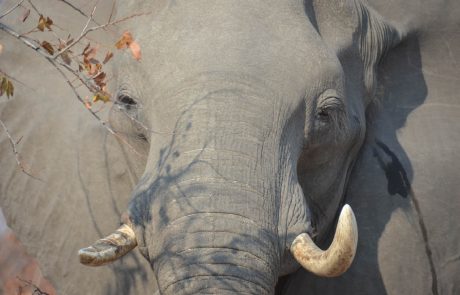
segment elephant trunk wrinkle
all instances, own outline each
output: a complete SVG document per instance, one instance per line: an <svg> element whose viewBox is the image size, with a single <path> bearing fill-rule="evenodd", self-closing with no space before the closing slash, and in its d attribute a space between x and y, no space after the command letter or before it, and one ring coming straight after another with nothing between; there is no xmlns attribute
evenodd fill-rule
<svg viewBox="0 0 460 295"><path fill-rule="evenodd" d="M250 290L255 294L271 294L270 290L275 286L278 275L278 248L276 228L272 221L268 223L267 212L267 204L263 204L264 197L259 193L242 191L240 186L232 183L209 183L200 181L183 184L181 194L173 196L164 209L163 213L168 220L158 237L162 244L161 251L153 263L153 267L157 274L160 284L160 288L164 294L190 294L199 293L204 288L228 290L233 290L235 294Z"/></svg>
<svg viewBox="0 0 460 295"><path fill-rule="evenodd" d="M160 260L165 260L158 269L160 285L163 294L201 294L203 289L225 290L230 293L237 294L244 292L248 294L271 294L270 290L274 285L274 279L267 275L270 265L256 254L251 253L240 249L220 247L216 248L206 247L202 248L198 247L193 247L164 257ZM222 294L220 292L212 294Z"/></svg>

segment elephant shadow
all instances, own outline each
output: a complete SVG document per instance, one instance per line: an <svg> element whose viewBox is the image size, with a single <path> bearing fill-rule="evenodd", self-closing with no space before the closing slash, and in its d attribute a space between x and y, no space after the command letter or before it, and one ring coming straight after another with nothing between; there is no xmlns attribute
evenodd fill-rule
<svg viewBox="0 0 460 295"><path fill-rule="evenodd" d="M436 275L431 256L431 252L425 226L420 211L417 199L411 187L414 173L411 161L398 136L404 127L411 112L424 103L427 96L427 87L422 69L422 62L418 37L413 35L391 51L380 64L378 75L377 101L367 110L367 135L350 178L343 203L349 203L354 210L358 224L359 236L358 248L354 263L345 274L337 278L320 278L302 269L291 275L280 279L277 289L277 294L301 294L302 289L307 294L387 294L399 286L404 285L411 281L410 273L400 274L402 264L421 259L427 262L426 269L430 270L432 277L431 287L433 294L437 294ZM323 250L328 247L332 239L332 233L322 241L317 241ZM418 248L411 245L423 240Z"/></svg>

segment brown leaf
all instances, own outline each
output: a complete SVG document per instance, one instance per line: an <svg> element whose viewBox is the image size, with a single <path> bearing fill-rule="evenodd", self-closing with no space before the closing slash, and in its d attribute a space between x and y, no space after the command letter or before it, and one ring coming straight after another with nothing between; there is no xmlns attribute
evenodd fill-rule
<svg viewBox="0 0 460 295"><path fill-rule="evenodd" d="M0 90L0 96L3 96L3 94L7 94L5 95L9 98L14 95L14 87L11 81L6 77L2 77L1 81Z"/></svg>
<svg viewBox="0 0 460 295"><path fill-rule="evenodd" d="M106 77L106 74L103 72L101 72L93 78L93 80L96 84L97 85L101 88L102 88L107 84L104 81Z"/></svg>
<svg viewBox="0 0 460 295"><path fill-rule="evenodd" d="M113 53L110 51L109 50L106 54L106 55L103 61L103 64L105 64L113 57Z"/></svg>
<svg viewBox="0 0 460 295"><path fill-rule="evenodd" d="M41 45L50 55L54 55L54 49L52 45L48 42L46 41L42 41Z"/></svg>
<svg viewBox="0 0 460 295"><path fill-rule="evenodd" d="M83 68L81 64L79 64L78 69L79 72L83 71Z"/></svg>
<svg viewBox="0 0 460 295"><path fill-rule="evenodd" d="M97 48L95 47L91 47L87 49L83 52L84 60L85 64L86 63L90 62L90 59L94 58L96 56L97 52Z"/></svg>
<svg viewBox="0 0 460 295"><path fill-rule="evenodd" d="M85 53L90 47L90 43L88 43L85 47L82 52L82 55L85 55Z"/></svg>
<svg viewBox="0 0 460 295"><path fill-rule="evenodd" d="M47 17L46 19L45 26L49 29L47 30L52 30L51 27L52 24L53 26L53 22L51 18Z"/></svg>
<svg viewBox="0 0 460 295"><path fill-rule="evenodd" d="M44 15L40 15L39 20L37 27L39 30L43 32L45 28L46 24L46 19L42 16Z"/></svg>
<svg viewBox="0 0 460 295"><path fill-rule="evenodd" d="M30 9L26 9L23 14L21 19L23 23L24 22L25 22L29 16L30 14Z"/></svg>
<svg viewBox="0 0 460 295"><path fill-rule="evenodd" d="M93 102L101 101L105 103L109 101L110 101L110 94L106 92L100 91L101 92L97 92L93 97Z"/></svg>
<svg viewBox="0 0 460 295"><path fill-rule="evenodd" d="M129 48L131 51L133 57L138 61L141 59L141 50L139 44L136 42L134 41L129 44Z"/></svg>
<svg viewBox="0 0 460 295"><path fill-rule="evenodd" d="M97 60L98 59L93 58L90 58L89 61L91 63L96 65L101 63Z"/></svg>
<svg viewBox="0 0 460 295"><path fill-rule="evenodd" d="M121 38L116 42L115 46L117 49L121 49L126 48L133 42L133 38L131 33L129 31L125 31L127 32L124 32Z"/></svg>
<svg viewBox="0 0 460 295"><path fill-rule="evenodd" d="M9 79L7 82L8 87L7 85L7 89L6 93L8 98L11 98L9 97L14 95L14 87L11 81Z"/></svg>
<svg viewBox="0 0 460 295"><path fill-rule="evenodd" d="M4 96L3 95L6 89L7 85L7 81L6 77L2 77L0 85L0 96Z"/></svg>
<svg viewBox="0 0 460 295"><path fill-rule="evenodd" d="M42 15L40 15L39 20L37 27L39 30L43 32L45 28L45 27L49 30L51 31L51 25L53 25L53 22L51 18L47 17L46 18Z"/></svg>
<svg viewBox="0 0 460 295"><path fill-rule="evenodd" d="M0 55L3 51L3 46L4 45L0 44Z"/></svg>
<svg viewBox="0 0 460 295"><path fill-rule="evenodd" d="M72 61L69 55L69 51L65 51L63 52L62 52L60 56L63 61L68 65L70 65Z"/></svg>

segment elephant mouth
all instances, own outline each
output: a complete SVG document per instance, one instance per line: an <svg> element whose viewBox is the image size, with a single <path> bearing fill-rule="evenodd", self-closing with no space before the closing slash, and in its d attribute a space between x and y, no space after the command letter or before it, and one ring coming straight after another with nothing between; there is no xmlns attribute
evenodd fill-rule
<svg viewBox="0 0 460 295"><path fill-rule="evenodd" d="M307 270L321 277L335 277L344 273L351 265L356 252L358 238L358 234L356 220L353 211L349 205L345 205L342 209L338 222L333 241L328 250L323 250L318 247L307 233L302 233L295 238L290 248L291 253L298 263ZM125 255L137 246L137 242L136 237L131 225L124 224L113 233L90 246L79 250L79 257L82 264L90 266L101 266L112 262Z"/></svg>

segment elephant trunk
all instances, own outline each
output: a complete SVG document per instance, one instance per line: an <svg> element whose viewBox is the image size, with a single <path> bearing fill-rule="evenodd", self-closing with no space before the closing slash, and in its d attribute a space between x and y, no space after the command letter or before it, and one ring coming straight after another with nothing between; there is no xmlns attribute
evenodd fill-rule
<svg viewBox="0 0 460 295"><path fill-rule="evenodd" d="M241 294L271 294L277 279L275 239L271 232L245 217L232 213L217 209L215 213L207 212L187 213L187 216L179 217L180 221L172 223L171 228L164 233L165 240L162 252L153 263L153 267L156 272L162 294ZM223 197L234 198L234 196L224 196ZM181 230L173 227L180 226Z"/></svg>
<svg viewBox="0 0 460 295"><path fill-rule="evenodd" d="M164 223L158 231L155 240L161 242L160 250L153 260L153 268L156 273L162 294L201 294L205 293L218 294L271 294L277 281L279 258L278 240L274 218L277 214L271 190L261 190L261 184L270 185L257 176L249 176L253 168L249 169L255 162L247 158L243 165L231 163L238 153L226 151L218 151L219 160L210 161L208 153L215 154L215 149L203 149L199 158L191 167L189 172L179 178L173 187L169 187L166 195L162 196L162 205L158 212ZM234 175L223 167L228 166L239 172Z"/></svg>

